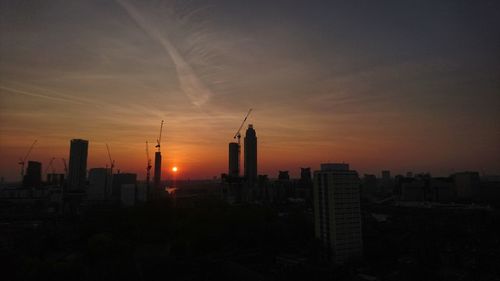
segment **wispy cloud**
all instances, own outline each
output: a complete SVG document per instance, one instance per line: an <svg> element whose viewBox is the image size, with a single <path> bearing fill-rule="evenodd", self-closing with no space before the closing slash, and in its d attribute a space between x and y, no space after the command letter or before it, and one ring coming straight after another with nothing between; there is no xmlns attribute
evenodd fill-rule
<svg viewBox="0 0 500 281"><path fill-rule="evenodd" d="M212 95L211 91L199 78L195 72L168 37L157 26L142 15L140 11L131 4L126 1L121 0L117 0L117 3L119 3L133 20L137 23L140 28L153 39L157 41L163 47L174 63L181 89L195 106L200 107L206 103Z"/></svg>
<svg viewBox="0 0 500 281"><path fill-rule="evenodd" d="M60 102L68 103L81 104L86 104L83 102L72 98L64 97L59 97L48 95L32 92L14 88L1 85L0 84L0 89L11 93L23 95L33 97L49 100Z"/></svg>

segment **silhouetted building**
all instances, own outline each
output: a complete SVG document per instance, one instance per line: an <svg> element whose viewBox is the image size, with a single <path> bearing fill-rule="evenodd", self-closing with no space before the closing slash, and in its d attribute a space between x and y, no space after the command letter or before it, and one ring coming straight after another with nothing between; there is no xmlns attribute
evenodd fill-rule
<svg viewBox="0 0 500 281"><path fill-rule="evenodd" d="M364 198L370 198L370 199L376 196L378 192L378 182L376 176L372 174L365 174L362 180L361 187L361 196Z"/></svg>
<svg viewBox="0 0 500 281"><path fill-rule="evenodd" d="M382 178L382 180L387 181L389 181L391 179L391 175L389 170L384 170L381 172Z"/></svg>
<svg viewBox="0 0 500 281"><path fill-rule="evenodd" d="M500 176L483 176L485 177L481 177L481 182L480 197L481 201L485 202L494 203L498 206L500 206Z"/></svg>
<svg viewBox="0 0 500 281"><path fill-rule="evenodd" d="M302 183L307 183L312 182L311 168L301 168L301 174L300 179Z"/></svg>
<svg viewBox="0 0 500 281"><path fill-rule="evenodd" d="M240 147L239 149L239 144L235 142L230 142L232 143L229 143L229 163L228 168L229 166L228 173L229 177L235 178L239 177L240 170L239 167L240 163L239 158L240 152L239 154Z"/></svg>
<svg viewBox="0 0 500 281"><path fill-rule="evenodd" d="M261 183L265 184L263 183L268 183L269 181L268 175L258 175L258 180L259 184Z"/></svg>
<svg viewBox="0 0 500 281"><path fill-rule="evenodd" d="M102 200L109 199L111 195L112 180L111 169L107 168L94 168L89 170L89 187L87 193L87 199L92 200Z"/></svg>
<svg viewBox="0 0 500 281"><path fill-rule="evenodd" d="M288 181L290 180L289 171L279 171L278 179L281 181Z"/></svg>
<svg viewBox="0 0 500 281"><path fill-rule="evenodd" d="M136 185L135 202L144 202L148 201L148 190L146 185L137 183Z"/></svg>
<svg viewBox="0 0 500 281"><path fill-rule="evenodd" d="M252 183L255 183L257 179L257 140L256 133L254 129L252 124L250 124L247 129L244 141L244 160L245 176L248 181Z"/></svg>
<svg viewBox="0 0 500 281"><path fill-rule="evenodd" d="M61 186L64 184L65 176L64 174L52 173L48 173L47 176L47 184L52 185Z"/></svg>
<svg viewBox="0 0 500 281"><path fill-rule="evenodd" d="M405 201L424 201L425 199L425 194L424 192L426 185L425 181L419 179L411 178L407 178L408 180L406 181L401 183L401 193L400 200Z"/></svg>
<svg viewBox="0 0 500 281"><path fill-rule="evenodd" d="M313 183L312 180L311 169L309 168L301 168L301 171L300 178L296 187L296 192L295 196L298 198L304 199L306 203L308 206L312 206L312 187Z"/></svg>
<svg viewBox="0 0 500 281"><path fill-rule="evenodd" d="M343 263L349 260L360 258L362 254L361 216L360 211L359 177L356 171L350 170L348 164L335 164L321 164L321 171L314 171L314 186L313 191L314 203L315 231L316 237L322 240L327 251L326 255L328 259L336 263Z"/></svg>
<svg viewBox="0 0 500 281"><path fill-rule="evenodd" d="M391 174L389 170L383 170L381 173L380 191L383 193L393 193L394 185L393 181L391 177Z"/></svg>
<svg viewBox="0 0 500 281"><path fill-rule="evenodd" d="M68 172L68 187L69 191L84 190L85 186L86 174L87 163L88 147L88 141L80 139L73 139L70 143L69 171Z"/></svg>
<svg viewBox="0 0 500 281"><path fill-rule="evenodd" d="M452 178L448 177L440 177L436 178L432 178L430 181L430 187L433 192L433 200L439 202L451 202L455 200L456 198L455 194L453 181Z"/></svg>
<svg viewBox="0 0 500 281"><path fill-rule="evenodd" d="M26 174L24 175L23 182L23 186L26 187L39 187L41 184L41 175L42 165L40 162L34 161L28 161L28 165L26 170Z"/></svg>
<svg viewBox="0 0 500 281"><path fill-rule="evenodd" d="M158 152L155 152L154 175L154 187L157 191L161 186L160 187L161 182L161 167L162 157L161 152L157 151Z"/></svg>
<svg viewBox="0 0 500 281"><path fill-rule="evenodd" d="M136 204L137 200L137 188L136 184L122 184L121 187L120 202L122 206L133 206Z"/></svg>
<svg viewBox="0 0 500 281"><path fill-rule="evenodd" d="M456 173L452 175L453 180L455 185L457 199L462 200L469 200L477 198L478 196L480 184L479 175L477 172L459 172L461 173Z"/></svg>
<svg viewBox="0 0 500 281"><path fill-rule="evenodd" d="M431 187L431 175L427 173L421 173L415 175L412 177L408 177L403 180L400 180L400 200L407 201L431 201L435 199L434 191Z"/></svg>
<svg viewBox="0 0 500 281"><path fill-rule="evenodd" d="M137 179L137 175L132 173L118 173L120 174L115 174L113 175L112 188L112 197L116 200L122 200L122 186L125 185L136 185Z"/></svg>

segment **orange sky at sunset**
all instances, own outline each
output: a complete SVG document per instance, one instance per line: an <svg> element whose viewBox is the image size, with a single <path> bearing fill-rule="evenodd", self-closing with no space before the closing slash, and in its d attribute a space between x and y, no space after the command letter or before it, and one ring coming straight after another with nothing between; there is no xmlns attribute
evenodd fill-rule
<svg viewBox="0 0 500 281"><path fill-rule="evenodd" d="M284 5L262 2L237 5L229 0L208 6L205 1L183 3L168 1L161 5L155 1L41 1L33 8L14 3L2 7L0 33L0 174L7 182L20 180L19 158L24 156L33 141L39 140L28 159L43 162L43 171L52 157L68 158L70 138L89 139L88 169L109 164L106 148L108 143L117 168L124 172L136 172L141 180L145 178L146 159L145 142L149 140L152 159L161 120L165 120L162 148L164 173L168 178L174 165L178 167L178 178L205 179L227 173L228 145L249 108L254 108L247 123L254 125L258 140L258 172L275 178L280 170L289 170L293 177L297 177L301 166L318 169L321 162L346 162L361 173L377 173L386 168L394 173L427 172L437 175L447 175L455 171L471 170L492 174L500 174L500 125L499 68L498 30L491 22L468 22L460 16L473 11L455 10L457 19L444 9L432 9L425 22L418 14L419 7L404 8L401 15L375 9L358 11L356 7L344 4L326 9L304 3ZM64 169L59 159L54 165L59 173ZM352 11L352 19L343 15L345 10Z"/></svg>

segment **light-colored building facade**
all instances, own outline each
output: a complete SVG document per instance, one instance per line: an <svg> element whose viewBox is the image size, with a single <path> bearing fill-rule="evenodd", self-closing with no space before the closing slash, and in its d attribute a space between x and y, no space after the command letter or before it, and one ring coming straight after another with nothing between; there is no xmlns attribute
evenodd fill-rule
<svg viewBox="0 0 500 281"><path fill-rule="evenodd" d="M314 172L314 186L313 191L315 226L315 231L316 237L323 241L326 251L327 258L335 263L343 263L347 261L357 259L362 256L362 235L361 224L359 176L356 171L349 170L349 164L321 164L321 170Z"/></svg>

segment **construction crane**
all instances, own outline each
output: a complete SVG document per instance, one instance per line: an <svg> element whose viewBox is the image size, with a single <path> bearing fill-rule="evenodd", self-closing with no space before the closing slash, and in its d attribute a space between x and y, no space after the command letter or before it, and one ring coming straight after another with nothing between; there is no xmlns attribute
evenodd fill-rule
<svg viewBox="0 0 500 281"><path fill-rule="evenodd" d="M238 138L237 139L237 148L236 163L237 161L236 167L231 166L233 162L230 162L230 169L231 169L230 173L234 173L238 176L239 176L240 166L240 162L241 156L240 158L241 150L240 140L241 138L241 130L243 127L249 116L252 111L251 107L248 111L241 124L233 138L234 139ZM231 143L230 146L230 161L232 161L231 155Z"/></svg>
<svg viewBox="0 0 500 281"><path fill-rule="evenodd" d="M146 180L147 186L149 189L150 175L150 171L152 167L151 159L149 153L149 145L147 140L146 142L146 147L147 165L146 170L147 174L146 175Z"/></svg>
<svg viewBox="0 0 500 281"><path fill-rule="evenodd" d="M53 157L52 157L49 163L46 168L44 173L47 174L47 173L50 167L51 169L52 167L52 171L53 175L55 172L55 168L53 166L53 161L57 158Z"/></svg>
<svg viewBox="0 0 500 281"><path fill-rule="evenodd" d="M161 123L159 138L157 140L157 145L154 147L156 147L158 152L160 152L161 140L162 134L162 130L164 122L164 120L162 120Z"/></svg>
<svg viewBox="0 0 500 281"><path fill-rule="evenodd" d="M238 145L240 145L240 140L241 136L240 132L244 125L247 119L252 111L252 109L251 107L248 111L248 112L242 122L238 130L234 136L233 138L236 139L237 137L238 141Z"/></svg>
<svg viewBox="0 0 500 281"><path fill-rule="evenodd" d="M61 158L62 161L64 166L64 173L65 177L67 177L68 171L66 160L65 158Z"/></svg>
<svg viewBox="0 0 500 281"><path fill-rule="evenodd" d="M30 147L24 158L20 158L20 162L19 160L18 164L21 165L21 180L23 180L24 176L24 169L26 161L30 154L34 146L37 142L37 140L35 140Z"/></svg>
<svg viewBox="0 0 500 281"><path fill-rule="evenodd" d="M113 173L113 169L115 165L115 161L114 160L113 161L110 153L110 149L108 144L106 144L107 151L110 163L110 171L112 175Z"/></svg>

